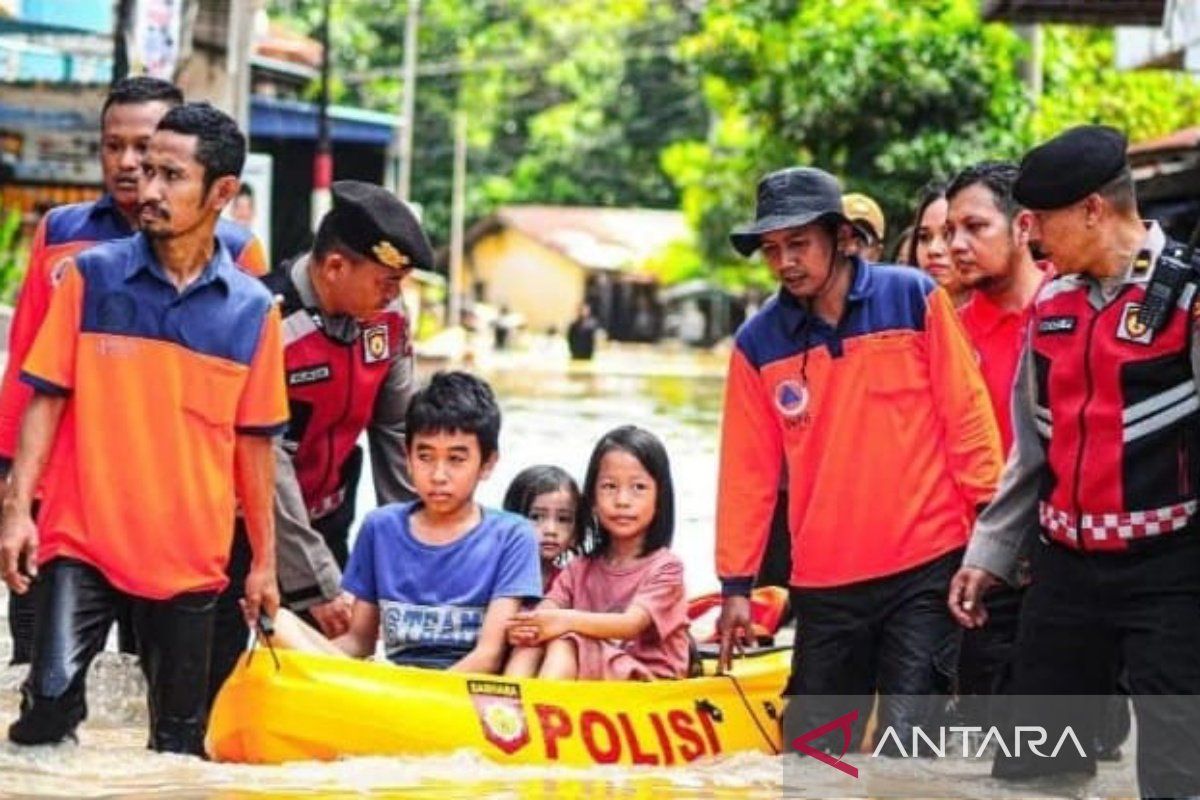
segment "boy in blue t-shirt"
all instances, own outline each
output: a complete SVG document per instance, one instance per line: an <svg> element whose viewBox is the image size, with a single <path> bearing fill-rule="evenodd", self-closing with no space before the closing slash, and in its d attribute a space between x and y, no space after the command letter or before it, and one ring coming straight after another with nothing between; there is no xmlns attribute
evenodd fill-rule
<svg viewBox="0 0 1200 800"><path fill-rule="evenodd" d="M413 395L406 417L409 470L419 501L388 505L368 513L362 525L343 578L343 586L355 599L349 631L331 641L282 608L275 621L275 639L281 646L361 657L371 656L381 632L388 659L398 664L479 673L499 673L504 663L507 623L526 600L541 597L541 568L536 533L524 517L482 507L473 500L476 486L491 473L497 459L500 412L489 385L465 372L436 373L428 386Z"/></svg>

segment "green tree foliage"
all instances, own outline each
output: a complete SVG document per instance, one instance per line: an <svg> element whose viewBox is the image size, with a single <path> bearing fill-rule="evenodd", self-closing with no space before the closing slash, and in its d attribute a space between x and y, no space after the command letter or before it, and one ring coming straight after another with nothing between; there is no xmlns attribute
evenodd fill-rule
<svg viewBox="0 0 1200 800"><path fill-rule="evenodd" d="M1035 120L1035 130L1040 140L1076 124L1095 123L1112 125L1126 131L1133 142L1157 137L1196 124L1200 117L1200 83L1195 76L1181 71L1159 70L1118 71L1114 67L1114 33L1111 29L1050 27L1045 32L1044 91Z"/></svg>
<svg viewBox="0 0 1200 800"><path fill-rule="evenodd" d="M431 233L444 240L448 233L455 111L464 111L468 117L469 215L477 219L500 203L525 202L677 208L680 193L660 164L660 153L671 141L702 136L709 121L696 70L679 58L677 42L697 29L698 19L683 0L426 0L421 6L418 89L414 133L413 198L424 205ZM334 0L335 100L396 112L401 101L405 3L374 0ZM303 30L317 30L320 0L275 0L273 8Z"/></svg>
<svg viewBox="0 0 1200 800"><path fill-rule="evenodd" d="M1043 95L1034 103L1019 80L1020 62L1029 50L1009 27L980 21L977 0L423 0L412 195L424 205L432 234L444 242L448 229L454 113L464 110L469 120L469 216L474 220L504 202L681 207L698 233L697 245L671 248L651 265L667 281L709 275L731 285L771 281L763 266L736 259L726 240L730 228L753 214L755 181L771 169L798 163L815 164L838 174L847 190L864 191L881 201L893 236L908 223L913 197L921 184L983 158L1015 158L1032 143L1080 122L1105 122L1127 129L1135 141L1169 132L1200 120L1200 83L1184 73L1114 70L1112 30L1047 27ZM401 106L405 0L334 0L335 99L393 112ZM272 10L303 30L316 31L321 0L273 0Z"/></svg>
<svg viewBox="0 0 1200 800"><path fill-rule="evenodd" d="M714 0L707 5L701 31L684 43L684 53L704 68L706 97L718 120L708 141L678 144L664 153L664 164L683 189L684 210L702 234L703 249L715 263L732 258L726 238L729 228L752 213L755 178L773 169L798 163L815 164L839 175L847 190L865 191L877 198L891 220L904 220L914 189L934 175L945 175L978 158L1016 156L1028 141L1029 106L1015 72L1022 45L1006 27L980 25L975 0L915 0L900 4L885 0L812 0L802 3L779 0Z"/></svg>

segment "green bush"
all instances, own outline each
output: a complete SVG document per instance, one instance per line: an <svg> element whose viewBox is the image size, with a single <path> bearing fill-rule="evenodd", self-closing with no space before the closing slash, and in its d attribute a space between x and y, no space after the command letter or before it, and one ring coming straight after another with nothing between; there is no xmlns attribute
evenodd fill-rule
<svg viewBox="0 0 1200 800"><path fill-rule="evenodd" d="M18 209L11 209L0 218L0 302L11 304L20 285L26 259L26 249L21 240L22 215Z"/></svg>

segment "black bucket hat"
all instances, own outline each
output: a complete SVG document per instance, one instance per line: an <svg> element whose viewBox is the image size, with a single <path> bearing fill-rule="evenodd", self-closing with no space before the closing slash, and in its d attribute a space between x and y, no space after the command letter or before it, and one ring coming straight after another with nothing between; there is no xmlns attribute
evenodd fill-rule
<svg viewBox="0 0 1200 800"><path fill-rule="evenodd" d="M732 245L743 257L753 254L760 246L762 234L787 228L803 226L824 217L832 217L848 222L843 212L842 191L837 179L825 171L810 167L792 167L768 174L758 183L755 221L737 228L729 235Z"/></svg>

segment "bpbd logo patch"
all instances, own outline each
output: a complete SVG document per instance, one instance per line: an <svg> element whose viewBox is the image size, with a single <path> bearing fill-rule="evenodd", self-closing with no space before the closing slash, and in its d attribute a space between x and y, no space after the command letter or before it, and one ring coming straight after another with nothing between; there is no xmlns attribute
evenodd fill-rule
<svg viewBox="0 0 1200 800"><path fill-rule="evenodd" d="M796 418L800 416L806 411L809 401L809 389L798 380L785 380L776 385L774 398L776 407L783 416L789 418Z"/></svg>

